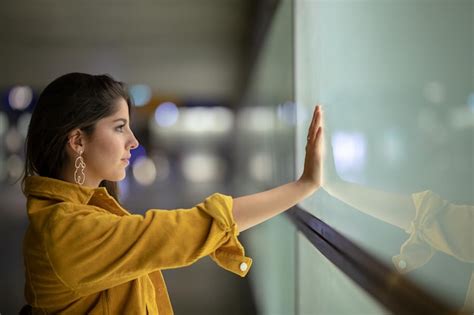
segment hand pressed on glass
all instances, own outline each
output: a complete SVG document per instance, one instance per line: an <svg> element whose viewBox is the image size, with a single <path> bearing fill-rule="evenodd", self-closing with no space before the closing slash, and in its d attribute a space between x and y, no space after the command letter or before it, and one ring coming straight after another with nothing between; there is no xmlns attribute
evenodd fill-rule
<svg viewBox="0 0 474 315"><path fill-rule="evenodd" d="M319 188L321 186L322 170L322 165L323 161L322 156L322 151L323 143L322 145L323 133L323 112L321 106L317 105L314 110L312 120L308 131L305 160L303 173L300 178L299 181L311 186L315 189Z"/></svg>
<svg viewBox="0 0 474 315"><path fill-rule="evenodd" d="M306 153L303 173L299 179L263 192L245 196L234 198L233 209L235 220L240 232L249 228L267 220L276 215L290 208L319 189L321 185L322 162L323 114L320 104L315 107L307 138Z"/></svg>

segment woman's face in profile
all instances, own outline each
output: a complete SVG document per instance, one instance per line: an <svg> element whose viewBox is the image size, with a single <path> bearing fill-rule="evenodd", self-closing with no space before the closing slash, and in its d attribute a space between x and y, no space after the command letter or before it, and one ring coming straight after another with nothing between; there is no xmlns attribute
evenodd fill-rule
<svg viewBox="0 0 474 315"><path fill-rule="evenodd" d="M118 181L124 179L126 174L125 170L128 165L131 154L131 150L136 148L139 144L130 128L129 119L128 106L125 100L122 98L117 101L116 106L117 110L113 115L103 118L96 123L94 131L91 137L86 143L85 150L83 154L84 159L87 166L85 171L88 181L93 179L99 182L103 180Z"/></svg>

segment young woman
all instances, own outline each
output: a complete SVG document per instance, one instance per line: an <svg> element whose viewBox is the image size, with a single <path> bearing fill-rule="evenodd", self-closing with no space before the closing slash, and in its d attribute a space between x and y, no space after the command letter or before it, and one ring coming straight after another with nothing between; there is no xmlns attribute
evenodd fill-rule
<svg viewBox="0 0 474 315"><path fill-rule="evenodd" d="M34 110L27 135L25 173L22 184L27 203L29 226L24 239L24 259L26 275L25 295L33 313L108 314L172 314L173 312L164 281L160 270L187 266L208 254L220 266L243 277L248 273L252 260L244 255L244 249L237 238L239 233L288 209L317 190L321 184L322 111L318 105L315 109L308 133L304 171L298 180L264 192L237 198L215 193L191 209L164 210L150 209L143 216L129 213L118 203L116 182L124 179L131 150L137 148L138 142L130 128L130 116L131 102L123 84L114 80L109 76L72 73L60 77L48 85L41 94Z"/></svg>

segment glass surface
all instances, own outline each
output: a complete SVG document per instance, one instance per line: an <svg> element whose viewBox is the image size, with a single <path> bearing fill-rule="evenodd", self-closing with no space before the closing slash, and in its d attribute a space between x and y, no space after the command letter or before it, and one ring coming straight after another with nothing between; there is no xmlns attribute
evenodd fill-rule
<svg viewBox="0 0 474 315"><path fill-rule="evenodd" d="M278 8L252 74L244 101L244 106L238 108L236 127L237 146L235 150L236 164L235 191L240 195L255 193L294 180L294 153L295 105L291 102L293 95L293 61L291 1L284 1ZM253 259L252 269L249 274L259 314L278 315L295 314L295 297L296 287L295 266L297 257L295 253L296 233L295 228L285 215L280 215L241 233L245 246L247 255Z"/></svg>
<svg viewBox="0 0 474 315"><path fill-rule="evenodd" d="M301 173L303 167L305 142L311 112L317 101L324 105L326 142L324 188L300 205L390 266L416 282L437 298L459 309L474 295L474 291L468 292L474 261L473 229L474 211L473 165L474 157L474 67L473 29L474 1L421 1L341 0L337 1L297 0L295 4L295 82L297 110L297 170ZM300 310L311 310L316 302L308 296L299 299ZM318 279L315 275L310 281L301 282L300 292L307 292ZM306 264L300 260L301 265L316 273L318 263ZM320 300L326 304L338 303L331 300Z"/></svg>
<svg viewBox="0 0 474 315"><path fill-rule="evenodd" d="M297 314L362 314L366 315L375 314L390 314L369 295L365 291L360 289L354 282L343 273L324 256L308 241L304 235L300 234L298 238L299 250L298 268L299 290L297 300L299 309Z"/></svg>

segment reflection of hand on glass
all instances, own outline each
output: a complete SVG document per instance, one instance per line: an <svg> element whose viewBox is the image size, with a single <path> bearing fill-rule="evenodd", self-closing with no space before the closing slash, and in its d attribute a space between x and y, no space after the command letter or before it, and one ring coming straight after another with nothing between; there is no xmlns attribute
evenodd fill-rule
<svg viewBox="0 0 474 315"><path fill-rule="evenodd" d="M474 205L459 205L443 199L436 194L428 190L410 195L406 195L378 190L343 180L337 173L333 156L331 142L325 139L325 160L322 187L332 196L348 204L354 208L377 219L398 227L410 234L409 238L402 246L399 254L392 258L394 265L399 272L405 273L420 267L427 263L436 251L441 251L463 262L474 263ZM463 310L473 312L474 308L474 271L471 278Z"/></svg>
<svg viewBox="0 0 474 315"><path fill-rule="evenodd" d="M332 148L330 139L324 139L325 147L325 157L322 186L329 194L338 199L365 213L390 224L406 230L409 226L411 221L415 215L415 208L409 197L410 196L377 190L345 181L339 177L335 166ZM327 132L328 137L329 137L329 132Z"/></svg>

